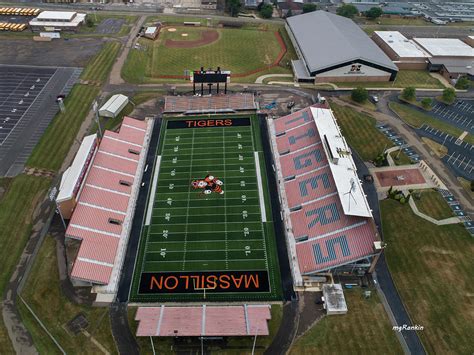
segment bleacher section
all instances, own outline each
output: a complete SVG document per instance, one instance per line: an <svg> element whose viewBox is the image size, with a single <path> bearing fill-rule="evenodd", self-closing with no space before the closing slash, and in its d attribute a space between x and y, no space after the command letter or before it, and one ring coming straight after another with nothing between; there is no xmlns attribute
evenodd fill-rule
<svg viewBox="0 0 474 355"><path fill-rule="evenodd" d="M214 95L204 96L166 96L165 99L164 113L170 114L172 113L176 114L181 113L185 114L208 113L225 113L241 111L253 111L257 108L255 103L253 94L249 93L242 93L240 94Z"/></svg>
<svg viewBox="0 0 474 355"><path fill-rule="evenodd" d="M72 215L65 235L69 238L80 240L81 244L71 272L71 279L102 285L110 285L108 290L113 292L117 279L112 281L113 271L121 268L121 259L127 244L130 222L132 217L142 169L149 137L150 126L148 122L125 117L118 133L106 131L97 149L77 197L77 205Z"/></svg>
<svg viewBox="0 0 474 355"><path fill-rule="evenodd" d="M135 318L139 323L136 334L138 336L158 336L171 337L182 336L242 336L269 335L267 320L271 319L270 305L262 305L224 306L208 306L204 305L197 307L167 307L163 306L159 307L139 307L136 314Z"/></svg>
<svg viewBox="0 0 474 355"><path fill-rule="evenodd" d="M350 155L350 149L346 146L332 113L328 108L315 105L269 123L273 138L272 147L274 152L287 230L290 260L297 259L297 265L293 265L293 274L301 281L301 275L309 275L370 257L377 253L374 247L374 242L379 240L370 210L364 210L368 205L355 170L355 166ZM340 187L349 184L351 191L345 194L337 190L336 178ZM358 209L352 207L359 204ZM331 149L335 151L336 157Z"/></svg>

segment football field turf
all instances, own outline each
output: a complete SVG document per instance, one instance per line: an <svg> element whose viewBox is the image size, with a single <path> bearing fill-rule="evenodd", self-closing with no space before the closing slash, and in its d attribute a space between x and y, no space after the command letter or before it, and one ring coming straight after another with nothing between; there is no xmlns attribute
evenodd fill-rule
<svg viewBox="0 0 474 355"><path fill-rule="evenodd" d="M281 299L281 289L274 231L258 123L256 117L240 117L209 119L164 120L145 215L131 293L131 301L153 302L160 301L213 300L223 301L242 300L262 300ZM191 181L205 178L209 174L223 181L223 194L214 193L204 194L202 189L193 189Z"/></svg>

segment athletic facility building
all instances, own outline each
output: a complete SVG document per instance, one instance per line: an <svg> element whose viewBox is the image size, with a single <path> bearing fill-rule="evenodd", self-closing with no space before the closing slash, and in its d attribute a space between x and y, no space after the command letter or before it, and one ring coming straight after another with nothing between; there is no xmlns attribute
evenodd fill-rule
<svg viewBox="0 0 474 355"><path fill-rule="evenodd" d="M431 57L422 47L412 40L407 39L404 35L397 31L375 31L372 37L374 41L390 58L397 66L400 69L426 69L428 66L428 58Z"/></svg>
<svg viewBox="0 0 474 355"><path fill-rule="evenodd" d="M312 277L320 274L337 273L363 274L374 266L376 261L375 256L380 253L380 241L369 205L361 185L351 151L342 135L332 111L325 106L312 106L284 117L274 120L270 126L283 217L286 227L287 247L296 288L312 284Z"/></svg>
<svg viewBox="0 0 474 355"><path fill-rule="evenodd" d="M323 11L317 11L287 18L287 31L300 59L292 61L292 67L297 81L319 83L323 82L394 81L398 71L397 67L386 55L367 35L363 30L350 19Z"/></svg>

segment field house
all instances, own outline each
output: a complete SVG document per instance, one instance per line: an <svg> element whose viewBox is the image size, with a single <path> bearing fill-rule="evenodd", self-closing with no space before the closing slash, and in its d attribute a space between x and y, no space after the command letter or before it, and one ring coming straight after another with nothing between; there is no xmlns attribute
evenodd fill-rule
<svg viewBox="0 0 474 355"><path fill-rule="evenodd" d="M77 250L69 275L76 286L91 286L97 303L126 302L139 306L135 319L139 322L137 336L237 336L268 335L267 321L271 318L269 302L288 300L295 296L295 290L320 289L336 274L363 275L373 267L381 250L381 242L349 148L342 136L332 111L324 104L318 104L279 118L270 119L259 113L252 92L223 95L166 97L163 116L142 120L126 117L117 132L106 131L102 138L95 135L85 138L72 165L64 174L57 202L62 216L69 221L66 235L69 246Z"/></svg>

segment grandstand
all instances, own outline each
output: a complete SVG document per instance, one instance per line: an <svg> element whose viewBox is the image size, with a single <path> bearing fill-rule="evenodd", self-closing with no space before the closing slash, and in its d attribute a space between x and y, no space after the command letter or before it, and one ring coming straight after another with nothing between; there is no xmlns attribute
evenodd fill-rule
<svg viewBox="0 0 474 355"><path fill-rule="evenodd" d="M166 307L163 305L160 307L139 307L136 314L135 318L139 323L136 333L137 336L156 336L165 337L188 336L242 336L269 335L269 331L267 322L271 317L269 305L212 306L171 307Z"/></svg>
<svg viewBox="0 0 474 355"><path fill-rule="evenodd" d="M287 232L287 243L295 287L310 285L310 276L330 271L334 273L345 272L365 273L374 263L374 256L380 253L379 238L367 200L357 175L357 170L351 155L351 151L342 135L332 111L324 105L316 105L269 122L272 147L277 169L277 178L284 219Z"/></svg>
<svg viewBox="0 0 474 355"><path fill-rule="evenodd" d="M66 239L80 241L80 245L72 267L71 278L75 285L92 285L94 293L98 294L96 302L110 302L115 295L124 257L138 193L152 125L152 121L141 121L125 116L119 132L106 131L99 145L90 142L96 141L96 136L86 137L85 149L80 149L68 175L62 182L59 197L65 197L57 200L61 212L65 207L73 209L66 233Z"/></svg>
<svg viewBox="0 0 474 355"><path fill-rule="evenodd" d="M240 94L217 95L199 96L165 96L165 102L164 113L171 114L183 114L187 115L194 114L221 113L231 113L239 111L254 111L257 109L253 94L249 93L242 93Z"/></svg>

